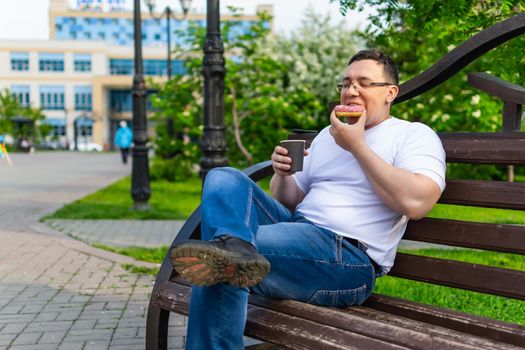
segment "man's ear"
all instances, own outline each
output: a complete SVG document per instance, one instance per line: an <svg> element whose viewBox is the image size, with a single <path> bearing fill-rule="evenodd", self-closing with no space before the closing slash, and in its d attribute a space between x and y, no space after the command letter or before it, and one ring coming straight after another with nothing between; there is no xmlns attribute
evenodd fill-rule
<svg viewBox="0 0 525 350"><path fill-rule="evenodd" d="M388 104L392 104L392 103L397 96L399 92L399 87L396 85L390 85L388 88L386 99L386 101Z"/></svg>

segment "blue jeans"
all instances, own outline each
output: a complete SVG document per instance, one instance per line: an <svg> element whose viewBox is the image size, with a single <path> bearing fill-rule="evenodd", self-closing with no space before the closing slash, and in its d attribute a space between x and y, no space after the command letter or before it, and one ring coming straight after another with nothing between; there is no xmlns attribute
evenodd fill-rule
<svg viewBox="0 0 525 350"><path fill-rule="evenodd" d="M239 288L223 283L208 287L192 287L186 349L196 350L209 349L243 349L243 335L247 314L248 293L253 293L277 299L291 299L313 304L334 307L344 307L361 304L371 295L375 282L375 272L368 256L361 250L331 231L316 226L297 213L293 213L258 187L249 177L234 168L216 168L209 172L204 185L201 210L202 216L201 231L203 240L209 240L222 235L231 235L252 243L270 262L271 270L262 282L250 288Z"/></svg>

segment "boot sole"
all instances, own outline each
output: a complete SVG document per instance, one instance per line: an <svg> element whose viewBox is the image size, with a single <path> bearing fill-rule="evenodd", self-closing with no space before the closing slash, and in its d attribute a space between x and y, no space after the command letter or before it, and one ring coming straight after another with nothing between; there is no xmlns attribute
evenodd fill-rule
<svg viewBox="0 0 525 350"><path fill-rule="evenodd" d="M170 257L175 270L185 279L193 285L202 286L211 286L220 283L228 283L237 287L249 287L259 283L268 273L270 269L270 264L261 254L258 259L248 259L231 252L219 249L217 247L196 243L186 243L183 245L174 247L170 253Z"/></svg>

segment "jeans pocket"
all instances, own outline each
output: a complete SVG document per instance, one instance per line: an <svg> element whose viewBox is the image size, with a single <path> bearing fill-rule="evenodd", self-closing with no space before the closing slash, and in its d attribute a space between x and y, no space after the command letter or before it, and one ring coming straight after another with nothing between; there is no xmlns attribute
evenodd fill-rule
<svg viewBox="0 0 525 350"><path fill-rule="evenodd" d="M354 289L338 290L320 290L316 291L314 295L306 303L322 306L326 306L340 308L363 304L367 297L367 288L366 284L359 287Z"/></svg>

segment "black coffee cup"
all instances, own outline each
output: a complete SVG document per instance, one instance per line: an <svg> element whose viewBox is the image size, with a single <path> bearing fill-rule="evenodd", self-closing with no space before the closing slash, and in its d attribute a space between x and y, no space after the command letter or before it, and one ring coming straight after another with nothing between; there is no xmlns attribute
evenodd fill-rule
<svg viewBox="0 0 525 350"><path fill-rule="evenodd" d="M288 150L288 155L292 160L290 172L294 173L295 172L303 170L304 153L306 141L304 140L284 140L280 142L280 145Z"/></svg>

